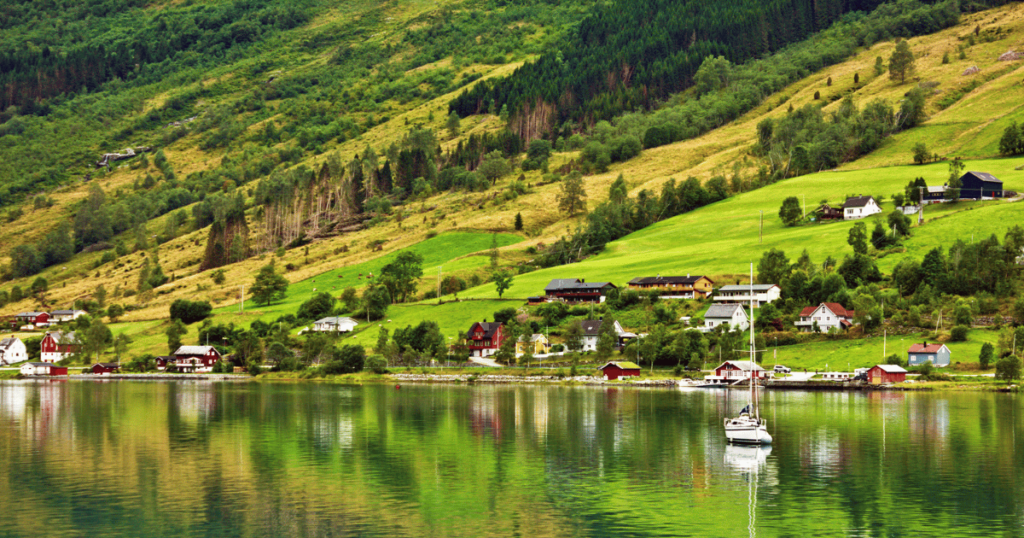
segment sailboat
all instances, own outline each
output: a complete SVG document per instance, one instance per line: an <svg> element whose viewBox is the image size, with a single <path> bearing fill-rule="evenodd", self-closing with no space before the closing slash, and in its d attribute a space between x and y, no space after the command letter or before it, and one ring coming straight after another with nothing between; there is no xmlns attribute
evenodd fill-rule
<svg viewBox="0 0 1024 538"><path fill-rule="evenodd" d="M772 443L772 437L767 430L767 422L760 417L758 395L755 385L754 379L756 375L756 360L754 315L753 266L751 262L750 277L750 331L749 358L751 366L749 380L750 401L735 418L726 418L724 422L725 433L728 441L734 443L764 445Z"/></svg>

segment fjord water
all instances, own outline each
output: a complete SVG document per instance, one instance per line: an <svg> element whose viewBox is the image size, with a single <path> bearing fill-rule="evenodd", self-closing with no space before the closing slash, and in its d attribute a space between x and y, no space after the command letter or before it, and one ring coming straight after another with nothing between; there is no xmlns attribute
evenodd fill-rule
<svg viewBox="0 0 1024 538"><path fill-rule="evenodd" d="M0 536L820 536L1021 535L1024 522L1024 426L1020 400L1014 395L979 393L767 393L763 407L776 443L769 451L725 446L721 420L747 403L744 391L522 386L405 386L266 383L14 381L0 383Z"/></svg>

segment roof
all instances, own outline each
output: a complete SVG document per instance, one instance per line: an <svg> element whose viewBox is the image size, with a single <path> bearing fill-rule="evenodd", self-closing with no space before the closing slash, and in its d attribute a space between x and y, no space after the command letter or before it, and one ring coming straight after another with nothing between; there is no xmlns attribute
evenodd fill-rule
<svg viewBox="0 0 1024 538"><path fill-rule="evenodd" d="M996 183L1002 185L1003 182L991 174L990 173L973 171L968 171L962 177L966 176L971 175L983 182Z"/></svg>
<svg viewBox="0 0 1024 538"><path fill-rule="evenodd" d="M899 366L885 364L887 365L876 365L875 368L879 368L887 373L906 373L908 371Z"/></svg>
<svg viewBox="0 0 1024 538"><path fill-rule="evenodd" d="M717 368L720 368L728 364L730 364L742 371L748 371L752 370L757 371L766 371L761 366L753 362L748 360L744 361L726 361L721 365Z"/></svg>
<svg viewBox="0 0 1024 538"><path fill-rule="evenodd" d="M43 336L52 336L56 340L61 343L74 343L76 339L76 332L49 331Z"/></svg>
<svg viewBox="0 0 1024 538"><path fill-rule="evenodd" d="M807 317L813 314L818 309L823 306L827 307L835 315L842 317L849 317L851 318L855 316L855 311L845 309L840 303L822 303L817 306L812 306L806 307L800 312L800 317Z"/></svg>
<svg viewBox="0 0 1024 538"><path fill-rule="evenodd" d="M527 335L523 335L519 337L519 342L536 342L541 341L546 339L545 335L541 334L537 334Z"/></svg>
<svg viewBox="0 0 1024 538"><path fill-rule="evenodd" d="M610 366L616 366L624 370L639 370L640 366L632 362L628 361L611 361L597 369L602 370Z"/></svg>
<svg viewBox="0 0 1024 538"><path fill-rule="evenodd" d="M37 367L44 366L48 367L53 366L52 364L43 362L29 362L31 363L26 363L27 365Z"/></svg>
<svg viewBox="0 0 1024 538"><path fill-rule="evenodd" d="M16 315L16 317L36 317L43 314L49 315L45 312L24 312Z"/></svg>
<svg viewBox="0 0 1024 538"><path fill-rule="evenodd" d="M355 320L349 317L338 317L326 317L316 321L315 324L333 324L337 325L346 322L350 322L354 324L359 324Z"/></svg>
<svg viewBox="0 0 1024 538"><path fill-rule="evenodd" d="M776 284L756 284L752 286L748 285L729 285L721 287L719 291L748 291L752 288L756 292L765 292L774 287L780 287Z"/></svg>
<svg viewBox="0 0 1024 538"><path fill-rule="evenodd" d="M852 208L863 207L867 206L869 202L874 202L873 196L858 196L848 198L843 205L843 208Z"/></svg>
<svg viewBox="0 0 1024 538"><path fill-rule="evenodd" d="M732 304L713 304L707 311L704 316L704 319L732 319L734 312L738 309L743 310L740 305ZM746 318L746 314L744 311L744 318Z"/></svg>
<svg viewBox="0 0 1024 538"><path fill-rule="evenodd" d="M78 310L55 310L51 312L51 315L73 315L77 313L84 313L84 311Z"/></svg>
<svg viewBox="0 0 1024 538"><path fill-rule="evenodd" d="M117 363L96 363L92 365L93 367L98 366L108 369L119 369L120 365Z"/></svg>
<svg viewBox="0 0 1024 538"><path fill-rule="evenodd" d="M5 338L0 341L0 348L6 348L12 345L16 342L20 342L19 338L13 337Z"/></svg>
<svg viewBox="0 0 1024 538"><path fill-rule="evenodd" d="M174 353L175 356L188 355L205 355L211 350L217 351L211 346L180 346Z"/></svg>
<svg viewBox="0 0 1024 538"><path fill-rule="evenodd" d="M473 324L470 329L467 333L467 338L472 338L474 329L478 324L484 331L484 337L489 338L493 336L497 329L503 325L501 323L493 322L478 322Z"/></svg>
<svg viewBox="0 0 1024 538"><path fill-rule="evenodd" d="M922 344L915 344L910 347L909 353L936 353L946 346L943 344L930 344L924 343Z"/></svg>
<svg viewBox="0 0 1024 538"><path fill-rule="evenodd" d="M581 279L554 279L545 287L545 291L550 291L575 287L577 284L581 283Z"/></svg>
<svg viewBox="0 0 1024 538"><path fill-rule="evenodd" d="M926 192L930 193L939 194L944 194L947 188L946 186L931 186L925 188Z"/></svg>
<svg viewBox="0 0 1024 538"><path fill-rule="evenodd" d="M630 280L629 284L640 285L675 284L688 284L692 285L702 278L706 279L710 281L711 280L703 275L689 276L664 276L658 275L653 277L640 277Z"/></svg>
<svg viewBox="0 0 1024 538"><path fill-rule="evenodd" d="M583 330L584 334L588 336L595 336L599 334L600 328L603 323L603 320L582 320L581 323Z"/></svg>

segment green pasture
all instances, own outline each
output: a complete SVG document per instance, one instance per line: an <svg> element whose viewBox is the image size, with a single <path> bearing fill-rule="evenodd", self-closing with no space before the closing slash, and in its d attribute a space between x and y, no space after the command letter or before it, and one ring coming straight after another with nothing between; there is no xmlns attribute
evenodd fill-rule
<svg viewBox="0 0 1024 538"><path fill-rule="evenodd" d="M609 244L605 252L579 263L542 270L518 276L506 296L523 298L540 293L552 278L584 278L588 281L610 281L620 286L638 276L702 274L715 276L748 274L750 263L757 263L764 252L772 248L782 249L793 261L805 248L816 262L830 256L839 260L853 252L847 241L849 231L856 221L785 227L777 215L784 198L795 196L805 201L807 210L812 211L823 200L839 205L849 195L890 196L903 190L904 186L916 177L923 177L931 185L941 185L947 177L948 163L938 163L923 166L902 166L878 169L823 172L791 179L734 197L659 223ZM938 204L926 207L924 227L913 227L912 237L905 241L908 254L919 257L935 246L947 247L958 238L968 241L995 234L1001 239L1008 227L1024 218L1024 204L998 202ZM967 170L988 171L1001 178L1007 190L1024 190L1024 174L1013 169L1020 162L1016 158L967 161ZM485 285L466 291L466 297L497 297L493 286ZM882 270L890 270L904 254L894 254L881 259ZM865 219L870 234L876 219L884 218L893 205L886 201L881 216ZM763 239L758 239L761 211L763 215Z"/></svg>
<svg viewBox="0 0 1024 538"><path fill-rule="evenodd" d="M395 329L416 325L423 321L436 321L440 326L441 331L449 343L455 343L475 321L493 321L493 313L501 309L521 306L518 301L484 300L449 302L438 305L435 300L409 305L397 305L390 308L386 319L370 323L369 326L357 328L356 334L344 339L343 344L358 344L370 348L374 347L381 326L386 326L391 334ZM447 295L446 300L451 298Z"/></svg>

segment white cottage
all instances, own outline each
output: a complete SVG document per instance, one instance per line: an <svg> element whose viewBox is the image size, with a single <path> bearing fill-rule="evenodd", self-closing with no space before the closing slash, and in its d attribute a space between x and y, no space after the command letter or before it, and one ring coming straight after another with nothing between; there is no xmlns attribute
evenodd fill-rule
<svg viewBox="0 0 1024 538"><path fill-rule="evenodd" d="M59 323L73 321L86 314L86 312L82 310L55 310L50 313L50 319L51 323Z"/></svg>
<svg viewBox="0 0 1024 538"><path fill-rule="evenodd" d="M858 196L847 199L843 206L844 216L844 220L857 220L874 214L881 213L882 209L872 196Z"/></svg>
<svg viewBox="0 0 1024 538"><path fill-rule="evenodd" d="M598 342L598 339L603 320L585 320L581 322L583 330L583 344L582 351L596 351ZM617 320L614 323L614 332L616 336L617 343L616 347L623 336L632 334L626 332Z"/></svg>
<svg viewBox="0 0 1024 538"><path fill-rule="evenodd" d="M25 361L28 359L26 346L19 338L13 337L0 339L0 365L8 365Z"/></svg>
<svg viewBox="0 0 1024 538"><path fill-rule="evenodd" d="M803 332L813 332L815 325L818 331L828 333L831 329L844 330L852 326L855 315L854 311L846 309L838 303L822 303L817 307L810 306L803 309L800 314L800 320L793 324Z"/></svg>
<svg viewBox="0 0 1024 538"><path fill-rule="evenodd" d="M749 327L749 321L746 313L742 306L737 304L714 304L709 308L704 316L704 325L700 330L704 332L710 332L720 325L726 325L730 331L735 330L746 331Z"/></svg>
<svg viewBox="0 0 1024 538"><path fill-rule="evenodd" d="M316 332L351 332L358 324L355 320L349 317L327 317L316 321L313 330Z"/></svg>
<svg viewBox="0 0 1024 538"><path fill-rule="evenodd" d="M775 284L758 284L753 286L749 285L729 285L721 287L714 298L715 303L749 305L753 294L754 307L759 307L779 299L781 294L781 288Z"/></svg>

